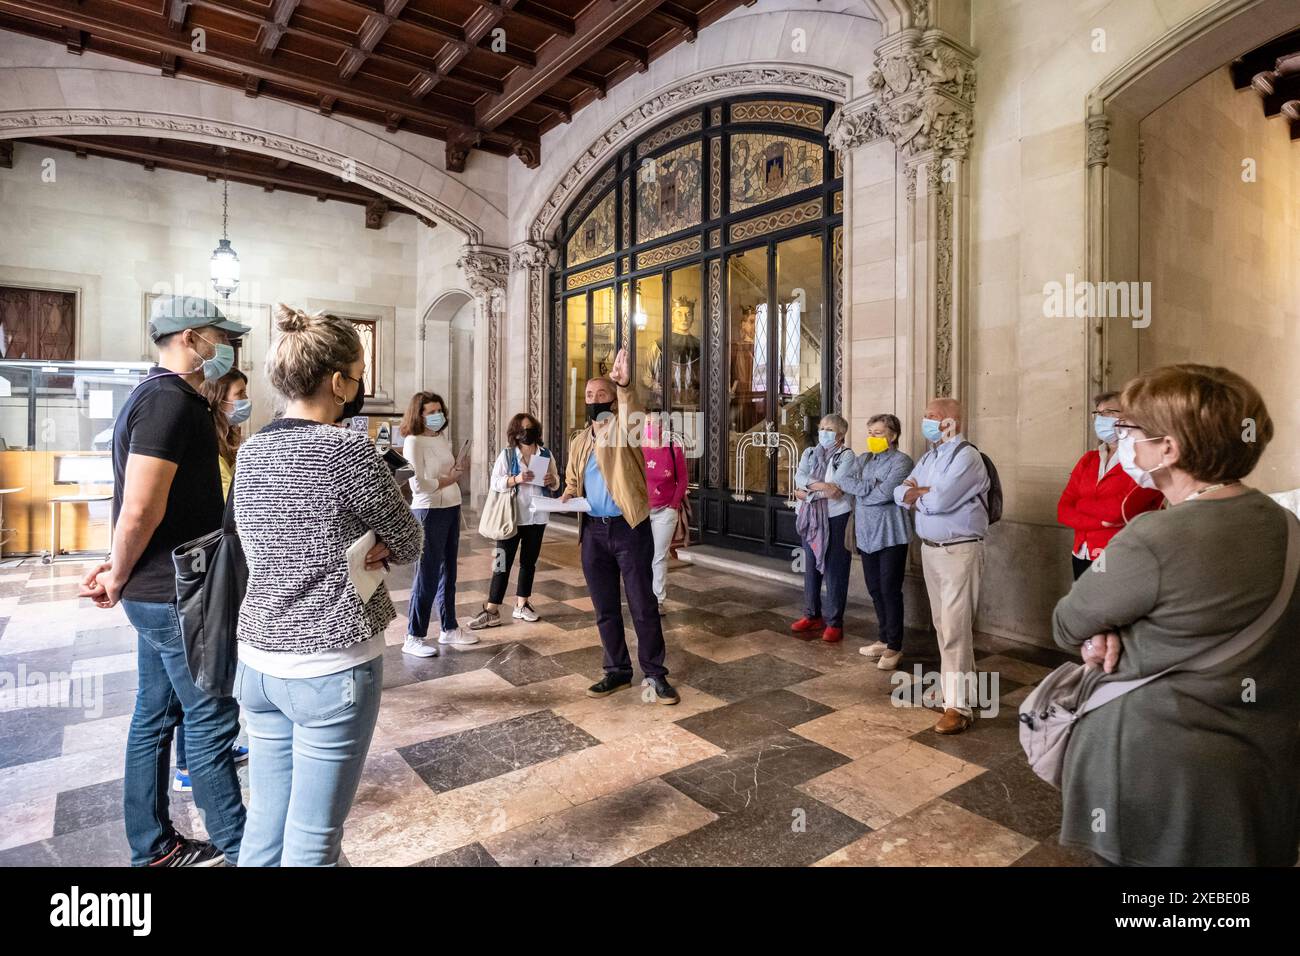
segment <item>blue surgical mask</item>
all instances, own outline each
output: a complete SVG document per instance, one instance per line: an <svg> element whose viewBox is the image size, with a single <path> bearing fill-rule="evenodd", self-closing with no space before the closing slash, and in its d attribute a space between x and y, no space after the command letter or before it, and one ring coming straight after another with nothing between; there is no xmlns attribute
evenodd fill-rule
<svg viewBox="0 0 1300 956"><path fill-rule="evenodd" d="M238 399L228 403L233 406L232 410L227 413L227 418L231 425L239 425L247 421L251 417L252 404L250 399Z"/></svg>
<svg viewBox="0 0 1300 956"><path fill-rule="evenodd" d="M1117 441L1117 436L1115 425L1117 418L1110 416L1104 416L1098 415L1093 418L1094 431L1099 440L1107 443L1111 443Z"/></svg>
<svg viewBox="0 0 1300 956"><path fill-rule="evenodd" d="M216 352L212 358L202 360L202 371L206 381L215 381L223 377L233 368L235 354L233 347L227 344L214 344L204 337L198 336L213 346Z"/></svg>
<svg viewBox="0 0 1300 956"><path fill-rule="evenodd" d="M822 447L829 448L835 445L838 437L836 432L832 430L821 429L818 433L819 442Z"/></svg>
<svg viewBox="0 0 1300 956"><path fill-rule="evenodd" d="M940 442L943 436L941 424L938 420L928 419L922 419L922 432L927 441L934 443Z"/></svg>
<svg viewBox="0 0 1300 956"><path fill-rule="evenodd" d="M441 430L445 424L446 420L445 415L440 412L423 417L425 425L430 431L437 432Z"/></svg>

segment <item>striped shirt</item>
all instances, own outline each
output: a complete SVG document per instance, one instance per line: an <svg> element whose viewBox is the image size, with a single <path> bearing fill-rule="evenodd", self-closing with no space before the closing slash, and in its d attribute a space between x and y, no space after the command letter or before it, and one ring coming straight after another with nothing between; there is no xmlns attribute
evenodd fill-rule
<svg viewBox="0 0 1300 956"><path fill-rule="evenodd" d="M306 654L348 647L380 633L397 615L383 583L364 605L348 575L346 549L370 529L393 552L389 562L402 565L417 560L422 548L422 530L366 434L299 419L278 419L240 445L234 479L235 517L249 569L247 592L239 615L238 641L265 651Z"/></svg>

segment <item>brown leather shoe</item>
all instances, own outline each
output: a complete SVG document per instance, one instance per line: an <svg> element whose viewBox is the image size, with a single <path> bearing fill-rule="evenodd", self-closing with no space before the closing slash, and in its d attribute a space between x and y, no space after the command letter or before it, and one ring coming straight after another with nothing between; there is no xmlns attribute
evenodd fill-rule
<svg viewBox="0 0 1300 956"><path fill-rule="evenodd" d="M943 716L934 727L936 733L947 735L959 734L968 729L972 722L972 718L953 708L946 708Z"/></svg>

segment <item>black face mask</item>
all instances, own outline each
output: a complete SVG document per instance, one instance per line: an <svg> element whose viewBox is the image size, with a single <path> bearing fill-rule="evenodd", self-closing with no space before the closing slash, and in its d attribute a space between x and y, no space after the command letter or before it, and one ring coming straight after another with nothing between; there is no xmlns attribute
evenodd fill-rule
<svg viewBox="0 0 1300 956"><path fill-rule="evenodd" d="M336 422L341 422L345 419L353 418L361 413L365 395L364 378L355 380L358 384L358 388L354 398L344 403L339 412Z"/></svg>
<svg viewBox="0 0 1300 956"><path fill-rule="evenodd" d="M614 403L611 401L596 403L587 403L586 408L588 420L593 423L602 415L611 411Z"/></svg>
<svg viewBox="0 0 1300 956"><path fill-rule="evenodd" d="M529 445L538 445L540 441L540 428L534 426L524 430L520 437L521 443Z"/></svg>

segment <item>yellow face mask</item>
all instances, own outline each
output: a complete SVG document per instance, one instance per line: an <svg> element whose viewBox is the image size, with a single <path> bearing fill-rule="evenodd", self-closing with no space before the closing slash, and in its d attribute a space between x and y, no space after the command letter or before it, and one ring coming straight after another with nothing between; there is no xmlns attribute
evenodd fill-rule
<svg viewBox="0 0 1300 956"><path fill-rule="evenodd" d="M873 436L868 436L867 441L868 450L874 454L881 454L889 448L889 440L883 437Z"/></svg>

